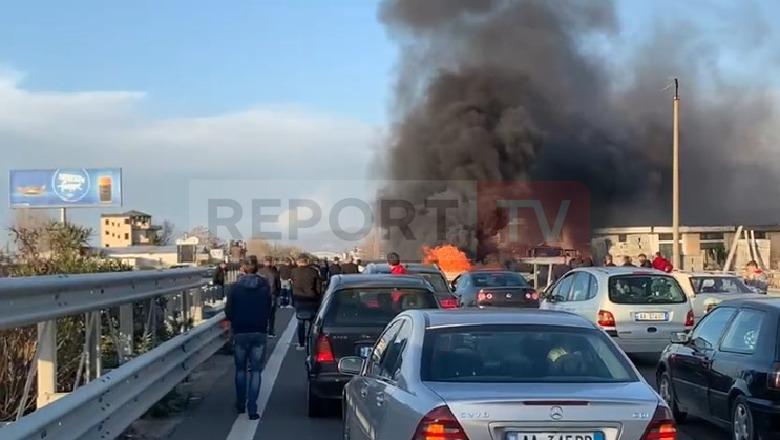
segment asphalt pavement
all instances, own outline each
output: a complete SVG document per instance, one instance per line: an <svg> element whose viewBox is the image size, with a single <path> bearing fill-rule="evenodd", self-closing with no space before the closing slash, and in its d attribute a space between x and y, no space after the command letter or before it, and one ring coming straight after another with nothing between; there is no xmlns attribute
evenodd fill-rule
<svg viewBox="0 0 780 440"><path fill-rule="evenodd" d="M248 440L262 439L337 440L341 438L341 419L340 410L336 404L329 415L323 418L311 419L306 416L304 353L296 350L292 312L288 309L280 311L277 317L278 337L269 341L267 366L263 374L263 385L259 402L261 417L259 422L249 421L245 415L236 416L234 409L233 370L232 357L222 354L215 356L211 366L224 369L223 373L214 377L214 382L207 394L185 414L170 439L175 440ZM726 432L700 420L693 419L680 427L680 440L728 440ZM655 385L655 359L643 358L633 359L640 371L651 383Z"/></svg>

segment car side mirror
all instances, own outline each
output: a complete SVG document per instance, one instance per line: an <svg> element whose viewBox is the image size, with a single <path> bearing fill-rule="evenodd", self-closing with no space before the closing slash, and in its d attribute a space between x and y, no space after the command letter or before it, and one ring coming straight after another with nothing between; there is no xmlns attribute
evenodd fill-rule
<svg viewBox="0 0 780 440"><path fill-rule="evenodd" d="M690 342L690 334L687 332L674 332L676 333L672 333L671 340L672 343L682 344L686 344Z"/></svg>
<svg viewBox="0 0 780 440"><path fill-rule="evenodd" d="M359 375L362 371L364 363L364 359L360 357L354 356L340 358L338 365L338 369L339 373L346 375L354 376Z"/></svg>

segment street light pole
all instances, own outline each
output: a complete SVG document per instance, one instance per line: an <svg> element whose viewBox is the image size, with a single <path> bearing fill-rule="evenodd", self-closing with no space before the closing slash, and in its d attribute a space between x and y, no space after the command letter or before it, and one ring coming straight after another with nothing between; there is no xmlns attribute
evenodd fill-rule
<svg viewBox="0 0 780 440"><path fill-rule="evenodd" d="M673 243L672 264L675 269L680 269L680 247L679 243L680 239L679 228L680 200L679 183L679 108L680 102L678 90L679 85L677 77L674 79L675 87L675 93L673 103L673 217L672 221Z"/></svg>

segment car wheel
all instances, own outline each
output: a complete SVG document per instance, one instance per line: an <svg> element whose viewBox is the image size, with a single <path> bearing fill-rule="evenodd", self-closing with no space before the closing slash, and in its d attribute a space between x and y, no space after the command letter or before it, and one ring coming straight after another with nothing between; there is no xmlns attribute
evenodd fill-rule
<svg viewBox="0 0 780 440"><path fill-rule="evenodd" d="M307 405L308 409L307 413L309 418L317 418L322 416L323 410L323 404L322 400L312 393L312 385L309 381L307 388Z"/></svg>
<svg viewBox="0 0 780 440"><path fill-rule="evenodd" d="M672 411L675 421L682 424L687 418L687 413L680 411L678 406L677 401L669 374L667 372L663 372L658 379L658 391L663 400L668 404Z"/></svg>
<svg viewBox="0 0 780 440"><path fill-rule="evenodd" d="M755 432L752 413L744 396L738 396L734 401L732 408L731 427L732 425L732 438L735 440L758 440L758 437Z"/></svg>

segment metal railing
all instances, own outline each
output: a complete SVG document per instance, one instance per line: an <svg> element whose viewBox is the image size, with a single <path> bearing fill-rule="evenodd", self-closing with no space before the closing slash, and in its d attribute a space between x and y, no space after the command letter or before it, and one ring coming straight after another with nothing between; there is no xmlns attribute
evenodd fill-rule
<svg viewBox="0 0 780 440"><path fill-rule="evenodd" d="M0 329L10 329L37 324L38 334L35 354L16 422L0 428L0 436L3 440L28 439L109 439L117 436L186 377L191 371L223 346L225 331L220 324L225 315L221 313L203 322L203 296L211 279L207 269L174 269L170 270L8 278L0 278ZM144 333L154 333L154 302L163 296L175 300L183 332L148 352L132 359L134 324L134 303L148 303L149 318L143 318L152 330L145 328ZM57 318L85 314L84 348L73 393L57 393ZM102 326L101 313L113 307L118 307L118 332L109 319L110 334L114 338L120 366L102 375L100 346ZM37 411L22 417L29 390L37 374ZM80 376L89 382L79 387ZM85 375L80 374L84 362Z"/></svg>

